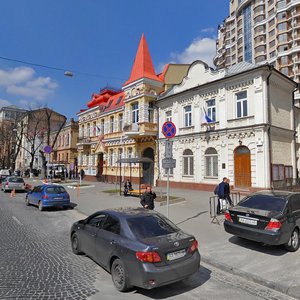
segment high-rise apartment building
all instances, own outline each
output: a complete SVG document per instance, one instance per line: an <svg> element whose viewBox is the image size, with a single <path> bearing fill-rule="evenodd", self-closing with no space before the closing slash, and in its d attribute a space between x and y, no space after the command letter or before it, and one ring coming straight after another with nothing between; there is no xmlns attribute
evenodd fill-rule
<svg viewBox="0 0 300 300"><path fill-rule="evenodd" d="M297 82L300 82L300 0L230 0L230 14L219 27L218 31L217 46L217 53L214 62L218 69L230 66L242 61L244 61L255 64L262 64L269 63L284 74Z"/></svg>

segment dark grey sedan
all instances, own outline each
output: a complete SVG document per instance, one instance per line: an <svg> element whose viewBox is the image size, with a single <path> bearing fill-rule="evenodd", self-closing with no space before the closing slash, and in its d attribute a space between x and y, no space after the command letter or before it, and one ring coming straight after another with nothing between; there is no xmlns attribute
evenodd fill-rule
<svg viewBox="0 0 300 300"><path fill-rule="evenodd" d="M71 241L72 249L75 254L79 254L84 253L93 259L104 268L111 273L113 282L116 288L120 291L125 291L134 286L150 289L182 280L198 271L200 264L200 255L198 251L198 242L192 235L185 233L164 216L154 211L141 208L121 208L117 209L100 211L93 214L84 220L74 223L71 229Z"/></svg>
<svg viewBox="0 0 300 300"><path fill-rule="evenodd" d="M243 238L271 245L281 245L283 244L288 251L296 251L299 247L300 213L300 193L295 193L283 191L264 191L255 193L246 197L235 206L230 208L228 212L225 213L224 227L227 232Z"/></svg>

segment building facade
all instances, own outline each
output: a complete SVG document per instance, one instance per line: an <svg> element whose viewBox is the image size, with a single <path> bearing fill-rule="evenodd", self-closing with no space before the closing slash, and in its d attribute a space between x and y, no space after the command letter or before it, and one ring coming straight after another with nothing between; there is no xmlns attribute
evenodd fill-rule
<svg viewBox="0 0 300 300"><path fill-rule="evenodd" d="M217 48L217 53L214 60L215 65L219 68L228 67L243 61L255 64L263 64L268 63L274 66L278 70L293 80L299 83L300 69L300 0L230 0L230 14L219 27L218 31Z"/></svg>
<svg viewBox="0 0 300 300"><path fill-rule="evenodd" d="M158 97L156 104L159 108L159 127L166 121L171 121L176 125L177 131L176 135L173 139L173 156L176 160L176 168L170 170L171 176L170 186L208 190L212 191L214 187L225 176L230 178L232 184L236 189L253 190L276 188L293 181L297 176L297 144L293 94L297 84L269 65L257 66L246 63L241 63L227 69L213 70L201 61L196 61L191 66L187 75L180 84L176 85ZM159 132L159 158L163 184L166 182L166 170L162 169L162 160L164 156L166 138Z"/></svg>
<svg viewBox="0 0 300 300"><path fill-rule="evenodd" d="M73 170L76 174L77 170L77 155L78 129L78 122L71 118L69 122L65 124L65 126L61 129L59 133L56 131L51 132L50 143L51 145L54 144L53 150L50 155L49 163L55 164L59 164L63 165L68 171ZM54 139L57 141L54 143Z"/></svg>
<svg viewBox="0 0 300 300"><path fill-rule="evenodd" d="M0 169L14 169L15 162L16 156L16 152L18 148L17 145L18 143L16 131L17 123L22 117L25 113L27 111L16 106L12 105L13 106L2 107L0 110Z"/></svg>
<svg viewBox="0 0 300 300"><path fill-rule="evenodd" d="M102 89L99 94L92 95L91 101L87 103L88 109L78 112L79 127L78 154L78 169L83 169L88 179L114 182L128 178L133 182L138 182L142 177L142 183L153 184L158 175L157 158L157 121L158 117L155 102L158 95L165 90L165 81L168 86L180 82L188 69L188 65L167 65L162 73L157 75L155 72L146 40L143 34L140 41L129 79L123 84L120 90L109 88ZM146 162L139 164L135 163L117 163L121 158L149 158L153 163Z"/></svg>

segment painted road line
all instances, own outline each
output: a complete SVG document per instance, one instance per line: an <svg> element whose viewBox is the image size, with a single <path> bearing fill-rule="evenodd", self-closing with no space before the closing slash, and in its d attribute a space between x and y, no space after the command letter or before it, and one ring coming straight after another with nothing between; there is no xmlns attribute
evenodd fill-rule
<svg viewBox="0 0 300 300"><path fill-rule="evenodd" d="M13 220L17 222L19 225L24 225L14 216L12 216Z"/></svg>

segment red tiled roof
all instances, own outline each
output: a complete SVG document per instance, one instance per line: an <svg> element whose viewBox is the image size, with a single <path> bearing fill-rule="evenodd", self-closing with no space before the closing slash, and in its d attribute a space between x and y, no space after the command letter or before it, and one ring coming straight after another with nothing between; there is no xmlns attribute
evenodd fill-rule
<svg viewBox="0 0 300 300"><path fill-rule="evenodd" d="M146 39L143 33L142 35L136 55L131 72L130 78L122 85L124 86L141 78L147 78L152 79L158 81L162 81L156 74L153 65L152 61L146 40Z"/></svg>
<svg viewBox="0 0 300 300"><path fill-rule="evenodd" d="M103 104L103 110L101 111L105 112L113 110L118 108L124 106L124 100L125 96L124 92L121 92L117 94L110 97L106 103L106 105Z"/></svg>
<svg viewBox="0 0 300 300"><path fill-rule="evenodd" d="M120 92L108 89L102 89L99 94L93 94L92 97L91 101L88 102L87 105L90 108L100 105L107 102L110 97Z"/></svg>

